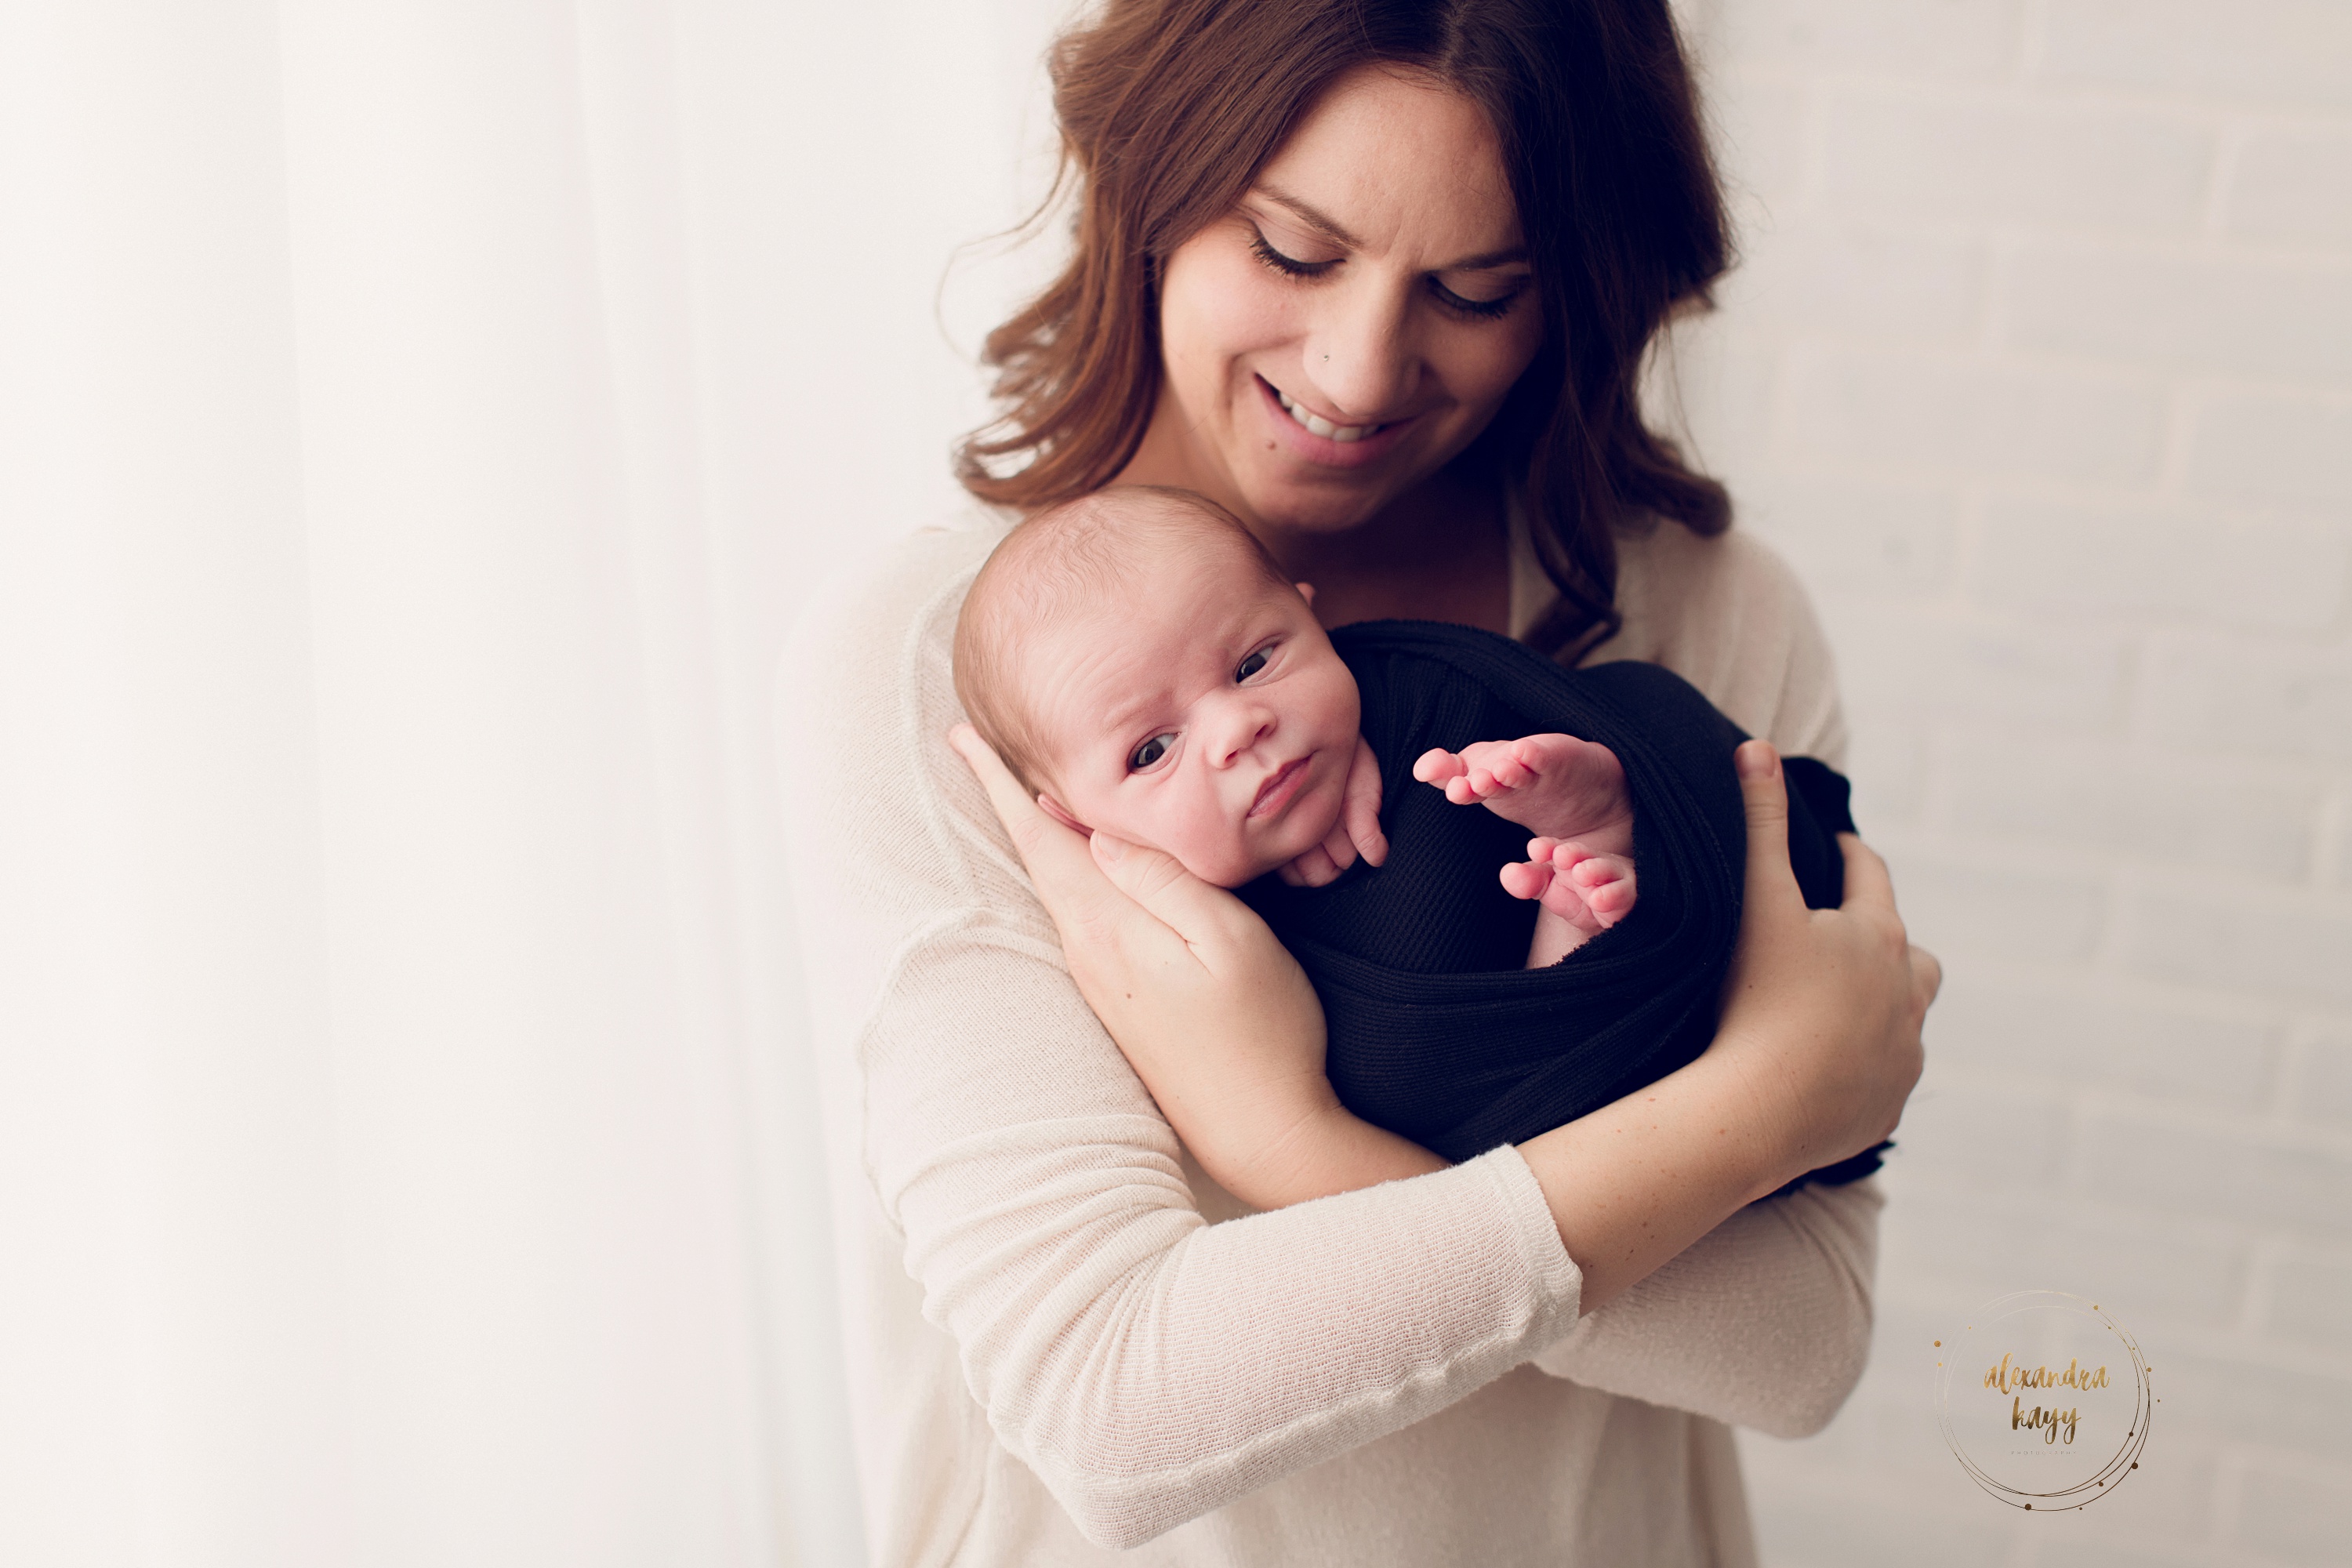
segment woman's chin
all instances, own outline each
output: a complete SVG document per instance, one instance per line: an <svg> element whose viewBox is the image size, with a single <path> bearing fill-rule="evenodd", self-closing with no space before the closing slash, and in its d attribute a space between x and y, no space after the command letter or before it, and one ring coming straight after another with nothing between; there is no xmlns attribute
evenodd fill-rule
<svg viewBox="0 0 2352 1568"><path fill-rule="evenodd" d="M1271 528L1285 532L1336 536L1351 531L1371 521L1394 499L1401 487L1370 475L1297 476L1285 474L1255 487L1248 499L1255 515Z"/></svg>

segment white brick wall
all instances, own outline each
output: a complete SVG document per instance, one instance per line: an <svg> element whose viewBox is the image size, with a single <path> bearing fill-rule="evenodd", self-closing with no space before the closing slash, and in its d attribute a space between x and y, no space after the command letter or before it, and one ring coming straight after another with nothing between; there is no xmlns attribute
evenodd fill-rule
<svg viewBox="0 0 2352 1568"><path fill-rule="evenodd" d="M1892 1164L1876 1357L1847 1412L1814 1440L1748 1440L1751 1491L1770 1565L2352 1563L2352 5L2343 0L1688 0L1748 256L1715 317L1685 331L1660 384L1754 528L1783 547L1810 583L1837 642L1854 725L1858 814L1894 863L1906 916L1950 974L1929 1030L1930 1064ZM1970 1487L1936 1434L1931 1342L1991 1295L2035 1286L2090 1292L2137 1333L2165 1402L2139 1476L2100 1506L2063 1518L2011 1513Z"/></svg>

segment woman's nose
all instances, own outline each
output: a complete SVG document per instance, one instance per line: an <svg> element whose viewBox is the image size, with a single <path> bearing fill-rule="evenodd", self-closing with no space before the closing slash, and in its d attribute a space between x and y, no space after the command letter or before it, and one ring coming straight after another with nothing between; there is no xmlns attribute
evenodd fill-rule
<svg viewBox="0 0 2352 1568"><path fill-rule="evenodd" d="M1307 340L1304 370L1307 379L1331 412L1348 420L1376 421L1396 415L1412 390L1419 364L1408 339L1402 304L1392 285L1368 279L1363 287L1333 290Z"/></svg>

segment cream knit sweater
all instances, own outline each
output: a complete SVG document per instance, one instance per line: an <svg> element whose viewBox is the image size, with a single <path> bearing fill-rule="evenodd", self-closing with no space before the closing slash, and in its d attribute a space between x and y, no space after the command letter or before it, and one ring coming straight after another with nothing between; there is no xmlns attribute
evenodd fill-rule
<svg viewBox="0 0 2352 1568"><path fill-rule="evenodd" d="M1003 523L918 535L818 595L784 668L781 728L785 803L824 1100L855 1435L871 1555L884 1568L950 1563L997 1565L1133 1564L1750 1564L1755 1557L1728 1422L1798 1436L1824 1425L1859 1376L1870 1329L1877 1184L1806 1189L1748 1207L1605 1309L1578 1319L1579 1278L1525 1161L1507 1147L1443 1173L1253 1215L1202 1174L1069 981L1052 928L974 781L942 739L961 713L950 685L950 636L963 592ZM1672 524L1623 542L1622 634L1593 657L1650 658L1683 674L1746 728L1792 752L1840 761L1843 736L1826 646L1795 579L1763 546L1738 533L1706 542ZM1514 622L1529 625L1549 595L1522 542L1514 571Z"/></svg>

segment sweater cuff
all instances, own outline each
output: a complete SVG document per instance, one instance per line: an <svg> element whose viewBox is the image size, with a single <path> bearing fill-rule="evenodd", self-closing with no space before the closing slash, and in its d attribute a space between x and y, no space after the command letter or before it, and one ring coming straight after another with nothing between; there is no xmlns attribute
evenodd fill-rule
<svg viewBox="0 0 2352 1568"><path fill-rule="evenodd" d="M1581 1272L1566 1250L1538 1179L1517 1146L1505 1144L1467 1163L1467 1168L1480 1168L1493 1184L1520 1248L1538 1313L1552 1321L1539 1324L1531 1343L1541 1345L1574 1325L1580 1313Z"/></svg>

